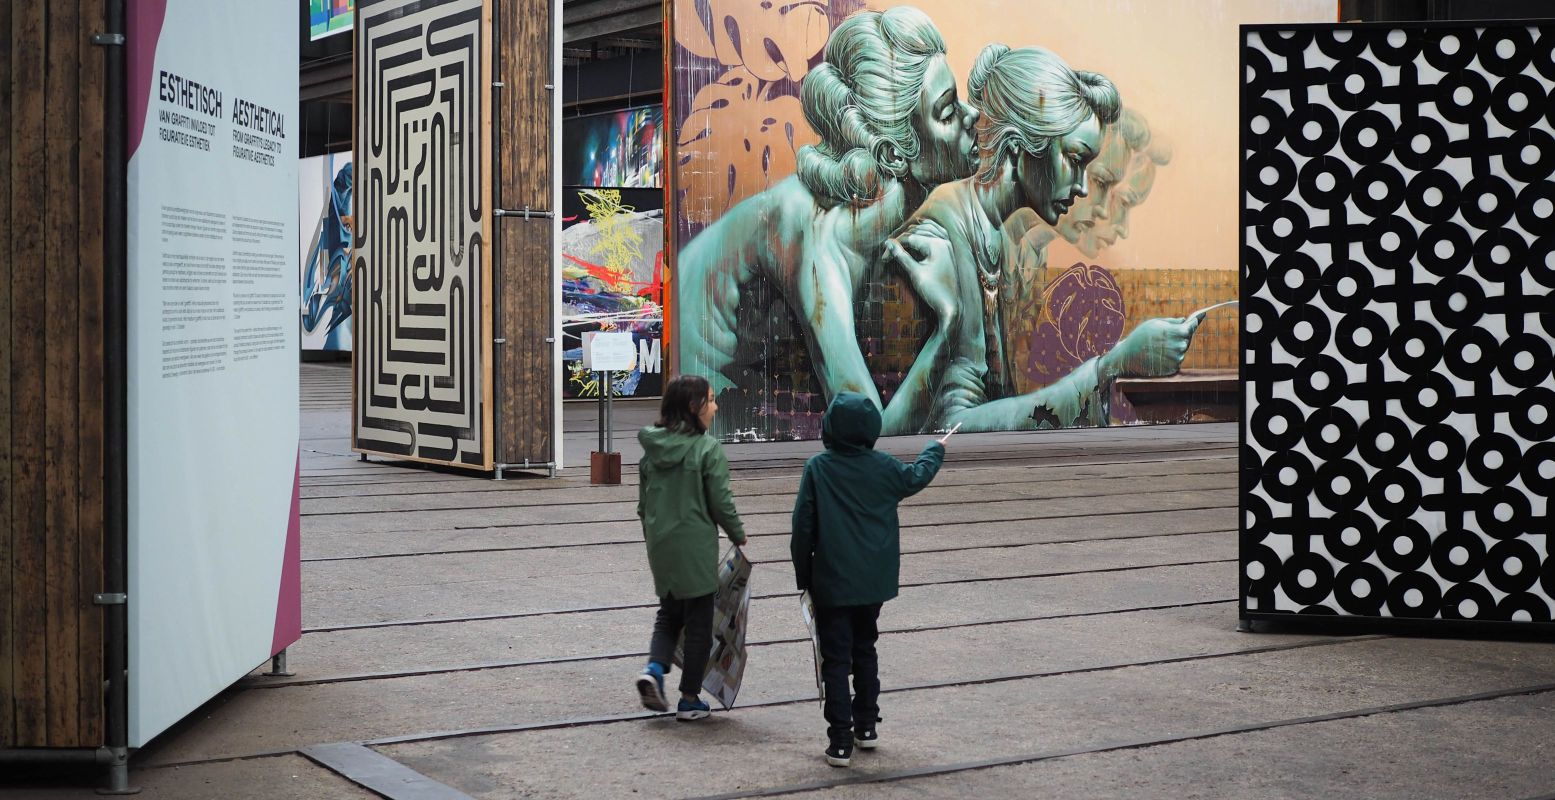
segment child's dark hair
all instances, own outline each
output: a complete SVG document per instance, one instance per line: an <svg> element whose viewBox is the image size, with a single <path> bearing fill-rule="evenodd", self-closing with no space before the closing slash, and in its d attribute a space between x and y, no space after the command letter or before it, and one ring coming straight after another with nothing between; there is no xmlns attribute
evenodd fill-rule
<svg viewBox="0 0 1555 800"><path fill-rule="evenodd" d="M681 433L700 434L707 432L700 419L700 413L708 399L710 388L707 379L694 375L678 375L664 387L659 418L656 426Z"/></svg>

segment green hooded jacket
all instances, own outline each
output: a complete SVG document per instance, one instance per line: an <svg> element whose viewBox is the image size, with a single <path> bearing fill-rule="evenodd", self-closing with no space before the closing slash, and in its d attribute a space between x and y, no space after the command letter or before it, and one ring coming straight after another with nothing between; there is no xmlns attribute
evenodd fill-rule
<svg viewBox="0 0 1555 800"><path fill-rule="evenodd" d="M644 452L640 465L639 499L636 511L641 520L657 596L690 599L717 591L717 569L720 556L717 529L721 526L735 544L743 545L746 538L730 490L728 461L719 442L705 434L689 434L651 426L639 430L638 439Z"/></svg>
<svg viewBox="0 0 1555 800"><path fill-rule="evenodd" d="M827 450L809 459L804 470L792 518L791 554L799 590L809 590L816 605L829 607L879 604L895 597L898 592L900 556L897 503L926 487L938 472L944 457L944 446L936 441L927 445L913 464L905 464L892 456L872 449L881 431L882 417L874 402L859 393L839 392L823 416L822 437Z"/></svg>

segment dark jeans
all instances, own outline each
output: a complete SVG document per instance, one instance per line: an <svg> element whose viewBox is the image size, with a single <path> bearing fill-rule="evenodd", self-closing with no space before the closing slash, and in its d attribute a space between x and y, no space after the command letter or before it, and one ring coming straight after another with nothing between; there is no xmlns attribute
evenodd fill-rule
<svg viewBox="0 0 1555 800"><path fill-rule="evenodd" d="M683 630L685 635L682 672L679 687L682 694L699 695L712 644L711 639L715 592L700 597L683 600L667 597L662 599L656 617L650 648L650 661L660 663L668 673L677 641Z"/></svg>
<svg viewBox="0 0 1555 800"><path fill-rule="evenodd" d="M834 743L851 742L855 724L865 727L873 726L878 716L878 698L880 689L876 643L878 636L877 623L882 604L863 606L819 607L815 609L822 664L821 668L825 691L824 715L828 725L828 735ZM853 681L851 703L848 680L851 673Z"/></svg>

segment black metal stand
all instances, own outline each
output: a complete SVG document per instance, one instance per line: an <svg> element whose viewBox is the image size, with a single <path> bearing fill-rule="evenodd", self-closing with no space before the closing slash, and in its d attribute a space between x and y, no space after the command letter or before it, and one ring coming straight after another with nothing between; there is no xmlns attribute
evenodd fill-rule
<svg viewBox="0 0 1555 800"><path fill-rule="evenodd" d="M127 89L124 0L108 0L105 38L118 43L106 48L104 158L105 264L105 452L105 551L106 595L124 595L127 591L127 384L127 136L126 97ZM129 785L127 637L127 601L104 606L106 617L107 724L108 780L100 794L122 795L139 793L140 789Z"/></svg>

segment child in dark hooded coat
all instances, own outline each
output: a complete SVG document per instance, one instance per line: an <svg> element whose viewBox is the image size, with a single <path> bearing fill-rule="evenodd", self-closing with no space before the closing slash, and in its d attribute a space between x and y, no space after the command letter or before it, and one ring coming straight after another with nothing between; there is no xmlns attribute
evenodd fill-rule
<svg viewBox="0 0 1555 800"><path fill-rule="evenodd" d="M833 766L848 766L854 746L871 750L878 742L878 700L877 621L882 604L898 594L900 554L897 504L927 486L938 472L944 458L944 440L929 443L911 466L873 448L883 423L875 403L861 394L840 392L823 416L822 433L826 451L812 457L805 466L792 518L791 554L799 590L808 590L814 602L825 689L824 715L828 725L829 744L824 757ZM850 701L848 678L853 677L853 694Z"/></svg>

